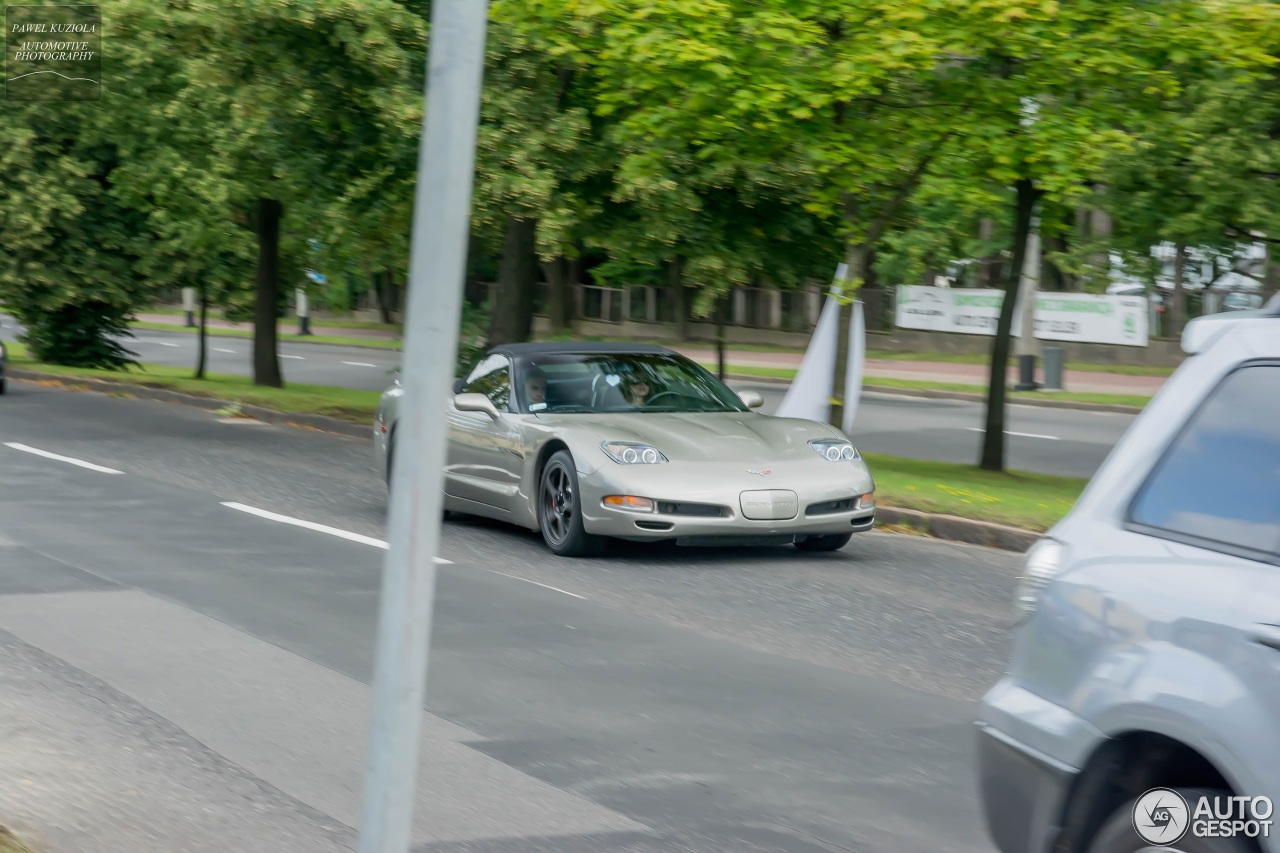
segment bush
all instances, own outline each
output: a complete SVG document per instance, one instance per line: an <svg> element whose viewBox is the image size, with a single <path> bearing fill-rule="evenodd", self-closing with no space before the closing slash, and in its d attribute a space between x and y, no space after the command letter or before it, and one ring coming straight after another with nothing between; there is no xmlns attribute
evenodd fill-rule
<svg viewBox="0 0 1280 853"><path fill-rule="evenodd" d="M119 339L132 337L128 323L131 313L128 308L101 301L65 305L50 311L41 310L35 306L16 307L14 313L27 329L22 339L36 360L47 363L76 367L122 370L137 364L134 354L121 344Z"/></svg>

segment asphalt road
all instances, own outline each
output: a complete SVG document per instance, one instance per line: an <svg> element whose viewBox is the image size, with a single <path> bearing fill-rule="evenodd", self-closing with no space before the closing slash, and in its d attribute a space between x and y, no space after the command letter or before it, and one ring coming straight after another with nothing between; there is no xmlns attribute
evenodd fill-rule
<svg viewBox="0 0 1280 853"><path fill-rule="evenodd" d="M1019 558L1006 553L893 534L866 533L836 554L808 555L789 547L715 550L630 546L593 561L555 560L530 533L465 519L445 524L432 654L420 819L414 835L422 851L637 853L786 851L991 852L974 799L973 702L997 679L1006 654L1006 624ZM180 838L151 839L172 821L214 840L222 830L275 841L236 844L236 850L327 850L349 845L358 813L365 691L370 675L386 498L364 441L290 428L223 422L201 409L15 384L0 406L0 645L0 675L43 676L61 686L40 691L41 731L63 721L76 750L98 748L83 726L112 726L103 742L130 745L114 765L105 753L59 775L36 760L21 765L36 787L0 791L0 808L45 820L49 838L70 842L100 813L118 842L85 849L177 850ZM130 794L99 787L89 808L73 792L111 774L129 773ZM32 791L61 791L77 815L60 817ZM342 531L345 537L226 506L229 502ZM22 738L0 761L22 762ZM21 677L0 696L27 694ZM258 794L230 796L251 783Z"/></svg>
<svg viewBox="0 0 1280 853"><path fill-rule="evenodd" d="M863 397L854 437L861 450L914 458L974 464L981 446L984 405L970 402L868 394ZM1077 477L1091 477L1134 419L1131 415L1015 405L1009 407L1008 464L1012 469ZM391 372L399 366L400 354L392 350L286 342L281 345L282 370L287 382L381 391L389 384ZM128 344L145 363L193 367L196 357L195 335L139 330ZM209 369L216 373L251 375L251 340L211 336L209 346ZM774 412L786 389L778 384L730 382L736 389L753 388L765 397L764 413ZM10 318L0 333L14 329Z"/></svg>

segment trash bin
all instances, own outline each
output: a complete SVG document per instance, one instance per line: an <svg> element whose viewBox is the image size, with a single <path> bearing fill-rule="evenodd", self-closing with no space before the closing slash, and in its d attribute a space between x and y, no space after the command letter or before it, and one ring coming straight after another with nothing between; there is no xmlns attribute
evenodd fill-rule
<svg viewBox="0 0 1280 853"><path fill-rule="evenodd" d="M1063 381L1064 377L1065 349L1061 347L1043 347L1043 366L1044 388L1048 390L1064 390Z"/></svg>

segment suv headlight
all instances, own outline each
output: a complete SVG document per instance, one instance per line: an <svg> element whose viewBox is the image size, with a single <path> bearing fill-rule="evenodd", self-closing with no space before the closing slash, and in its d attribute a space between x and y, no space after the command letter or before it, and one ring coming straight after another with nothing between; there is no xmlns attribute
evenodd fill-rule
<svg viewBox="0 0 1280 853"><path fill-rule="evenodd" d="M614 461L620 464L661 464L669 461L664 455L655 448L649 445L640 443L617 441L607 441L600 444L603 451Z"/></svg>
<svg viewBox="0 0 1280 853"><path fill-rule="evenodd" d="M1018 625L1030 618L1039 605L1041 594L1048 585L1061 571L1065 564L1067 552L1066 546L1056 540L1045 538L1038 541L1026 554L1022 573L1017 579L1014 608L1014 626Z"/></svg>
<svg viewBox="0 0 1280 853"><path fill-rule="evenodd" d="M858 451L849 441L838 439L817 439L807 442L821 457L834 462L851 460L859 457Z"/></svg>

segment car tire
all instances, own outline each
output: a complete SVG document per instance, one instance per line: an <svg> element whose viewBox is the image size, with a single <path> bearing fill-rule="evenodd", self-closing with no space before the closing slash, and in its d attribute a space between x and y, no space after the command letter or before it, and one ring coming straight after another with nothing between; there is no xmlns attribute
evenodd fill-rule
<svg viewBox="0 0 1280 853"><path fill-rule="evenodd" d="M1145 841L1137 834L1132 821L1136 799L1128 802L1113 813L1099 830L1088 847L1089 853L1137 853L1158 848ZM1181 853L1258 853L1258 848L1248 839L1241 837L1219 838L1199 838L1189 831L1173 846ZM1201 796L1229 796L1228 792L1197 789L1177 789L1176 793L1180 794L1189 804L1197 802Z"/></svg>
<svg viewBox="0 0 1280 853"><path fill-rule="evenodd" d="M3 378L0 378L0 395L4 395L6 392L6 384L7 380Z"/></svg>
<svg viewBox="0 0 1280 853"><path fill-rule="evenodd" d="M559 557L583 557L598 554L603 548L606 539L588 533L585 529L576 467L570 454L564 450L554 453L547 462L540 476L536 507L540 530L548 548Z"/></svg>
<svg viewBox="0 0 1280 853"><path fill-rule="evenodd" d="M852 539L852 533L842 533L807 537L794 543L799 550L810 552L828 552L840 550Z"/></svg>

